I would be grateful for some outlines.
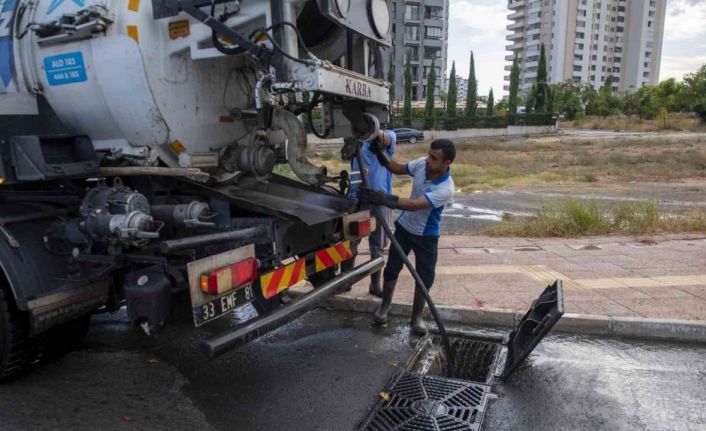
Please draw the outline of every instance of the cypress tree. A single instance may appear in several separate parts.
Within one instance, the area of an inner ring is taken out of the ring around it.
[[[404,76],[404,98],[403,115],[405,119],[405,123],[409,125],[411,121],[412,113],[411,96],[412,98],[412,84],[411,65],[409,56],[407,56],[405,67]]]
[[[430,71],[427,75],[426,95],[425,114],[425,121],[427,128],[433,127],[434,121],[434,93],[436,80],[435,71],[435,62],[436,61],[432,60]]]
[[[513,61],[510,77],[509,95],[508,106],[508,111],[511,116],[517,114],[518,97],[519,87],[519,75],[520,77],[519,62],[517,56],[517,54],[515,54]]]
[[[534,111],[540,113],[546,113],[549,109],[549,95],[547,67],[544,43],[542,44],[540,54],[539,65],[536,78],[533,97],[534,101]]]
[[[475,70],[474,55],[471,51],[470,68],[468,82],[468,86],[466,98],[466,114],[468,117],[472,117],[476,116],[478,92],[477,87],[477,82]]]
[[[455,62],[452,62],[452,66],[449,85],[449,89],[447,99],[447,116],[452,118],[456,116],[457,92],[456,74],[455,67]]]
[[[486,111],[486,115],[491,116],[494,114],[494,98],[493,89],[491,88],[489,92],[488,98]]]
[[[394,58],[391,52],[389,62],[389,67],[388,71],[387,80],[390,84],[389,93],[390,98],[389,100],[390,108],[390,112],[392,112],[392,106],[395,99],[395,67]]]

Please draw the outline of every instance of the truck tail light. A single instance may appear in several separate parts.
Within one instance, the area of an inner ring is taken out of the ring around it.
[[[258,275],[258,267],[256,258],[250,258],[234,264],[202,274],[200,280],[200,287],[203,292],[209,294],[218,295],[226,292],[230,290],[242,287],[250,283],[256,279]]]
[[[355,221],[350,221],[349,227],[351,235],[361,237],[370,235],[372,226],[372,221],[371,217],[366,219]]]

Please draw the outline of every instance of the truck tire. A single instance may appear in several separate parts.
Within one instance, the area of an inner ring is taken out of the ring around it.
[[[0,381],[4,381],[15,377],[26,369],[30,361],[29,324],[28,316],[17,309],[8,291],[0,287]]]

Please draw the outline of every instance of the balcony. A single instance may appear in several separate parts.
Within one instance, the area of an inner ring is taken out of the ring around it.
[[[524,34],[522,32],[518,32],[506,36],[506,40],[510,41],[519,40],[524,38]]]
[[[508,45],[505,47],[506,51],[514,51],[523,49],[525,45],[524,42],[520,42],[510,45]]]
[[[523,10],[519,10],[521,11],[516,12],[507,16],[508,20],[517,20],[523,18],[525,15],[525,11]]]
[[[511,9],[517,9],[525,6],[526,5],[526,1],[524,0],[509,0],[508,3],[508,8]]]
[[[514,60],[514,54],[510,55],[505,56],[505,60],[511,62]],[[518,61],[521,63],[523,59],[522,56],[518,56]]]
[[[519,30],[524,28],[524,23],[522,22],[517,22],[506,26],[506,28],[507,30],[512,31]]]

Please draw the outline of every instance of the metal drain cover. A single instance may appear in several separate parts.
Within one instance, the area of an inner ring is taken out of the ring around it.
[[[395,430],[414,431],[479,430],[487,402],[489,386],[458,380],[440,377],[402,372],[393,378],[388,401],[380,400],[376,407],[361,425],[360,430],[372,431]]]

